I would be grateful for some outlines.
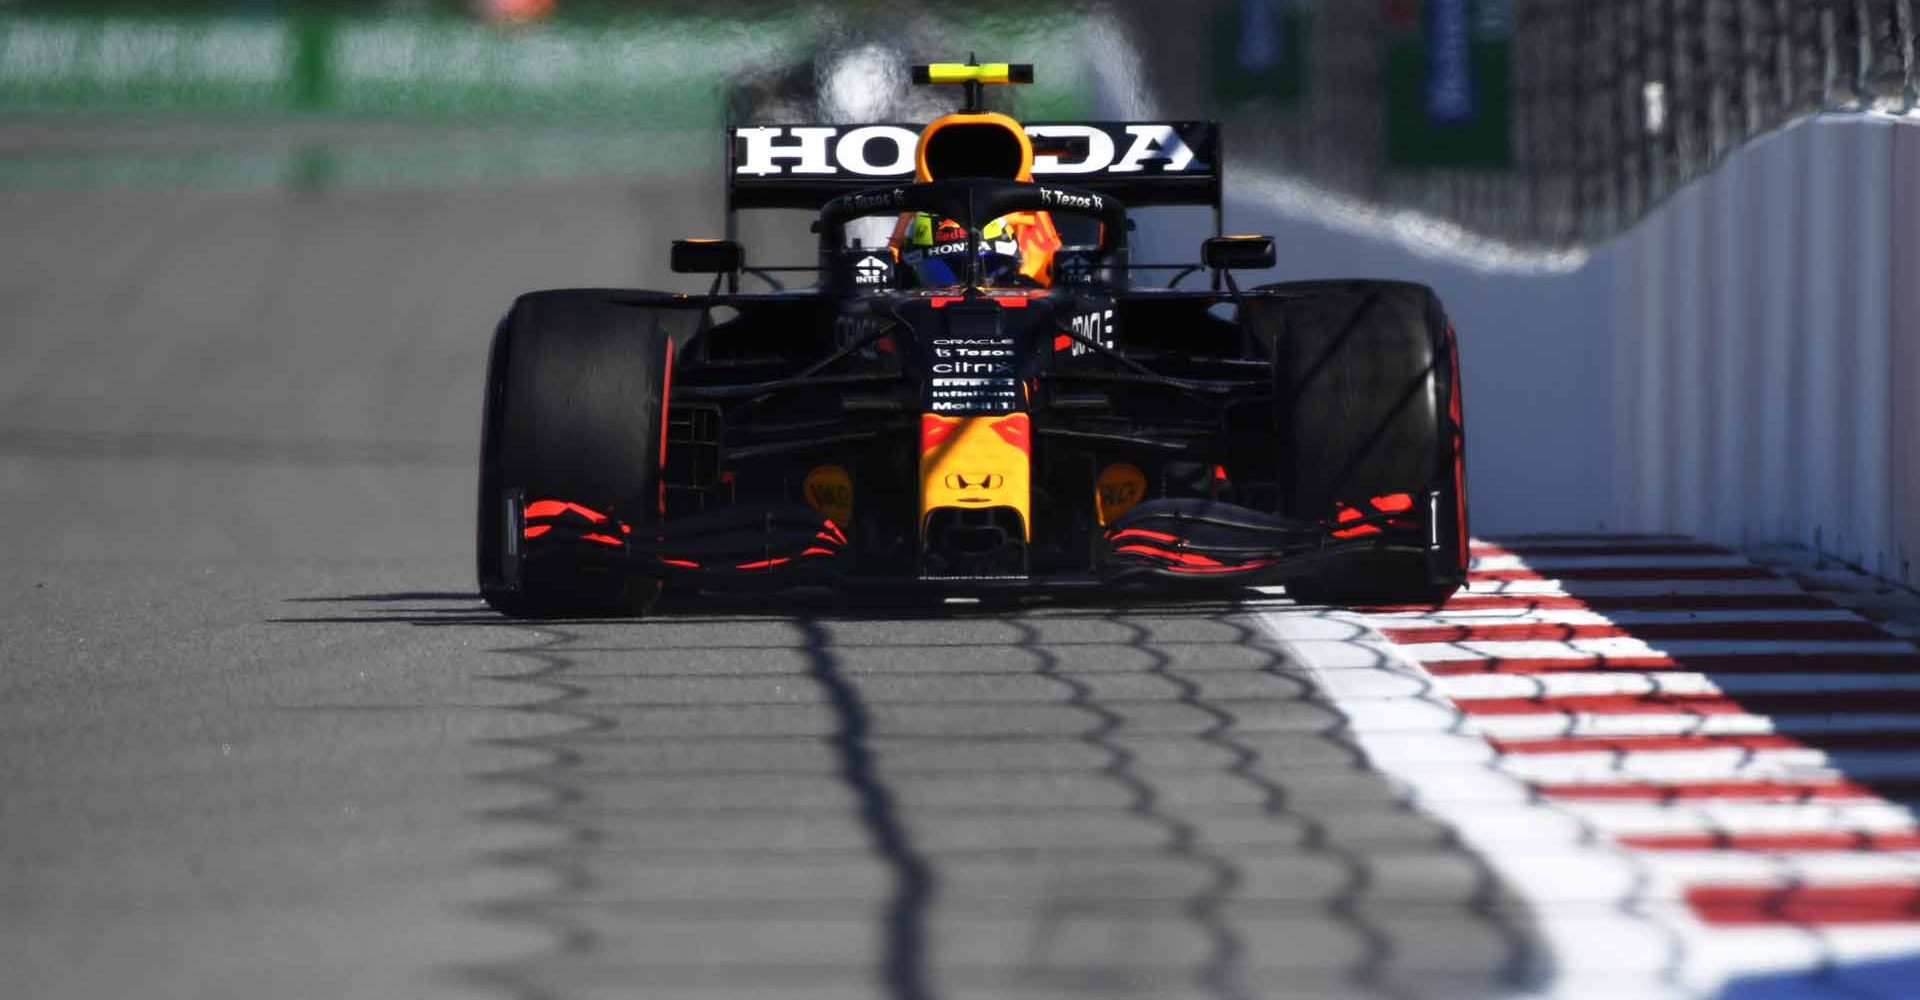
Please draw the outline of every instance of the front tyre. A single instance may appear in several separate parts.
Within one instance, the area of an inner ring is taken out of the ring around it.
[[[1282,516],[1330,524],[1338,540],[1369,540],[1379,545],[1334,556],[1287,586],[1296,598],[1314,603],[1355,604],[1440,603],[1465,583],[1468,553],[1464,471],[1464,436],[1457,345],[1439,298],[1426,286],[1396,282],[1340,281],[1268,286],[1283,293],[1284,321],[1274,342],[1277,440]]]
[[[484,412],[476,546],[480,591],[486,602],[506,615],[533,616],[643,614],[659,596],[660,584],[588,552],[541,552],[539,558],[514,559],[508,551],[506,499],[510,492],[526,500],[560,499],[609,513],[632,526],[658,520],[665,421],[674,345],[656,310],[622,303],[609,293],[584,290],[539,292],[520,297],[499,325],[491,347]]]

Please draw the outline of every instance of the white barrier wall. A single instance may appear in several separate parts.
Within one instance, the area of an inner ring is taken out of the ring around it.
[[[1406,216],[1370,216],[1363,205],[1336,205],[1331,195],[1289,189],[1281,182],[1255,178],[1245,170],[1229,171],[1228,229],[1276,235],[1278,266],[1269,273],[1242,276],[1243,282],[1364,277],[1419,281],[1437,289],[1460,337],[1468,434],[1468,472],[1472,528],[1481,535],[1544,531],[1592,531],[1609,527],[1613,467],[1613,262],[1608,253],[1543,270],[1518,258],[1492,263],[1495,251],[1483,246],[1463,251],[1435,240],[1430,221]],[[1142,259],[1197,258],[1199,241],[1210,232],[1210,221],[1199,214],[1173,222],[1149,211],[1136,235]]]
[[[1893,529],[1896,541],[1898,579],[1910,586],[1920,583],[1920,523],[1920,122],[1894,132],[1893,187],[1893,236],[1892,271],[1894,336],[1893,340],[1891,464],[1893,487]]]
[[[1615,265],[1613,521],[1621,529],[1675,531],[1734,544],[1800,542],[1910,585],[1918,581],[1910,559],[1920,552],[1920,403],[1920,148],[1920,123],[1883,117],[1845,116],[1807,121],[1752,145],[1711,176],[1689,187],[1611,249]]]
[[[1459,329],[1465,374],[1473,527],[1480,534],[1595,530],[1680,532],[1735,545],[1803,543],[1909,585],[1920,585],[1920,155],[1920,121],[1879,116],[1830,116],[1802,123],[1753,144],[1587,260],[1542,262],[1446,235],[1429,220],[1375,213],[1241,169],[1230,173],[1229,228],[1277,235],[1280,267],[1261,278],[1384,277],[1421,281],[1438,289]],[[1143,224],[1141,244],[1174,256],[1205,234],[1198,219]]]

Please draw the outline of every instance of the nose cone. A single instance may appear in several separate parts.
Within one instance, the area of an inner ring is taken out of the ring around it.
[[[990,416],[947,417],[935,414],[923,414],[921,441],[921,523],[924,527],[931,512],[945,508],[976,510],[1004,507],[1015,511],[1030,541],[1030,417],[1023,413]]]

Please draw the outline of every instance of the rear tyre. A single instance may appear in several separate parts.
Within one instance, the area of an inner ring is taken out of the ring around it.
[[[1467,539],[1461,405],[1457,351],[1451,326],[1436,295],[1423,285],[1349,280],[1268,286],[1290,294],[1283,302],[1284,322],[1274,341],[1277,437],[1282,516],[1337,525],[1343,510],[1366,515],[1407,506],[1403,522],[1373,535],[1387,547],[1336,556],[1287,586],[1294,597],[1320,604],[1440,603],[1457,590],[1466,579]]]
[[[481,595],[493,607],[512,616],[643,614],[659,596],[660,585],[585,553],[543,552],[540,557],[506,565],[506,491],[518,491],[525,500],[563,499],[609,513],[633,526],[658,519],[664,420],[674,345],[652,309],[625,305],[595,291],[552,291],[523,295],[500,323],[491,348],[484,413],[476,544]]]

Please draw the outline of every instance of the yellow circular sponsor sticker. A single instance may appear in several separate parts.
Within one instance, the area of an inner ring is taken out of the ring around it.
[[[850,524],[853,517],[853,486],[850,475],[844,468],[837,465],[824,465],[812,469],[803,480],[803,492],[807,503],[817,512],[841,525]]]
[[[1106,525],[1144,499],[1147,486],[1146,477],[1140,469],[1129,463],[1112,463],[1100,472],[1096,485],[1096,495],[1100,524]]]

